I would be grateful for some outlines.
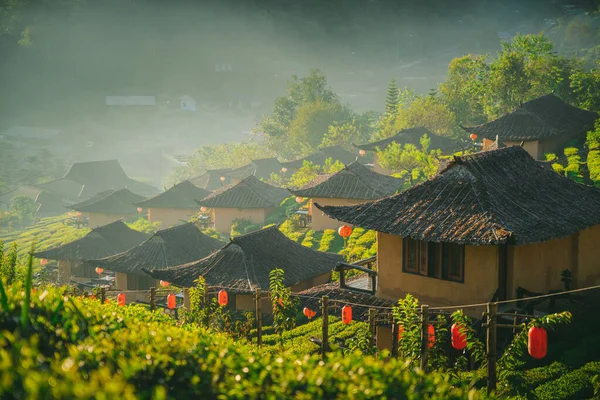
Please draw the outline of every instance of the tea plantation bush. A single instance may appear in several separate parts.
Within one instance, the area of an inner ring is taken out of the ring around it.
[[[559,378],[539,386],[533,392],[534,399],[547,400],[553,399],[570,400],[584,399],[591,398],[594,394],[594,385],[592,382],[592,377],[600,375],[600,362],[590,362],[582,367],[571,372],[564,374]]]
[[[23,287],[17,284],[7,288],[7,297],[1,296],[0,343],[0,398],[98,398],[102,399],[165,398],[226,398],[301,399],[336,398],[441,399],[482,398],[479,392],[468,393],[465,388],[450,386],[447,376],[436,373],[425,375],[410,369],[400,360],[384,361],[356,354],[343,357],[333,352],[322,362],[318,356],[299,356],[262,350],[244,341],[235,341],[224,335],[190,325],[179,326],[160,312],[152,313],[138,306],[119,307],[113,304],[103,305],[94,300],[65,297],[60,290],[51,288],[33,293],[28,318],[20,318],[25,295]]]

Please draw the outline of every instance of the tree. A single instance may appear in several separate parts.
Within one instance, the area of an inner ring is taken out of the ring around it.
[[[397,81],[393,78],[389,81],[386,102],[385,115],[392,115],[396,113],[398,108],[399,102],[399,91],[396,82]]]
[[[21,225],[26,226],[30,225],[35,219],[35,214],[37,210],[37,205],[34,200],[26,196],[18,196],[13,198],[10,205],[10,211],[18,216]]]
[[[375,117],[373,112],[367,112],[354,118],[350,121],[342,123],[335,122],[328,127],[328,131],[324,136],[322,141],[320,147],[339,145],[347,149],[351,149],[353,144],[365,143],[370,140],[374,127],[374,121]]]
[[[381,166],[389,170],[396,172],[395,176],[407,178],[409,184],[414,184],[424,180],[434,175],[437,170],[441,153],[439,150],[435,150],[429,151],[430,140],[425,134],[421,139],[421,150],[411,144],[403,145],[393,142],[384,149],[377,149],[377,159]]]
[[[412,100],[406,109],[399,109],[394,125],[395,131],[398,132],[403,129],[422,126],[428,129],[432,132],[442,136],[454,137],[462,133],[456,121],[456,117],[449,107],[436,97],[432,96],[422,96]]]

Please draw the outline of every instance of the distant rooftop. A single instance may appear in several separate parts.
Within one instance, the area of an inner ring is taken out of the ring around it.
[[[249,176],[235,184],[229,185],[217,190],[203,199],[198,199],[197,203],[201,206],[205,206],[211,208],[238,208],[242,209],[253,208],[269,208],[279,206],[284,199],[289,196],[289,192],[285,189],[273,186],[261,181],[253,176]]]

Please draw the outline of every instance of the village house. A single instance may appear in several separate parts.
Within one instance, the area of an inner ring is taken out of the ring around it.
[[[383,167],[379,161],[377,155],[377,149],[384,151],[390,144],[395,143],[402,145],[411,144],[421,149],[421,138],[426,134],[430,140],[429,150],[441,150],[443,154],[454,153],[462,148],[460,142],[433,133],[426,128],[422,127],[404,129],[392,136],[378,141],[360,145],[355,145],[358,149],[364,152],[374,152],[374,165],[373,170],[378,173],[390,175],[394,172]]]
[[[265,291],[269,290],[269,273],[275,269],[282,269],[284,273],[284,285],[290,288],[293,293],[328,282],[333,269],[338,262],[343,261],[343,257],[337,254],[320,252],[308,248],[289,239],[275,227],[268,228],[233,238],[227,245],[208,257],[182,265],[162,270],[147,268],[149,276],[186,288],[193,287],[197,278],[202,276],[208,287],[225,289],[228,293],[230,307],[240,310],[255,310],[254,292],[258,289]],[[265,311],[270,310],[270,301],[266,298],[262,306]],[[184,292],[184,303],[190,303]]]
[[[252,160],[250,163],[238,168],[232,170],[226,174],[230,179],[230,183],[234,184],[239,182],[249,176],[254,176],[260,180],[266,181],[270,179],[272,174],[281,175],[283,167],[276,158],[266,158],[262,159]]]
[[[9,211],[12,201],[17,197],[26,197],[34,201],[36,205],[36,217],[41,218],[55,216],[65,213],[65,208],[69,203],[61,196],[38,188],[33,186],[27,186],[23,185],[11,190],[0,194],[0,210]]]
[[[289,176],[302,167],[305,161],[310,162],[314,165],[324,166],[326,160],[330,159],[334,162],[338,161],[344,164],[349,164],[357,160],[358,155],[345,150],[345,149],[338,145],[334,146],[324,147],[313,153],[303,158],[297,160],[286,162],[281,162],[282,167],[287,169],[286,173]]]
[[[264,225],[265,220],[281,203],[285,198],[289,196],[289,192],[285,189],[276,187],[268,184],[251,175],[239,182],[224,187],[214,192],[203,199],[197,201],[203,212],[211,208],[211,212],[214,229],[221,233],[229,234],[234,220],[246,219],[257,225]]]
[[[592,129],[599,116],[595,113],[572,106],[557,97],[553,93],[524,103],[513,111],[495,120],[473,127],[462,128],[470,133],[475,134],[482,139],[484,150],[495,142],[499,142],[505,146],[521,145],[534,159],[543,160],[546,153],[560,154],[568,143],[573,140],[578,141],[581,145],[585,140],[587,132]]]
[[[579,184],[541,166],[522,147],[516,146],[458,157],[439,169],[438,174],[425,182],[393,196],[357,206],[315,206],[331,217],[350,224],[377,231],[377,296],[396,300],[410,293],[429,306],[460,305],[517,298],[520,290],[538,293],[564,289],[561,273],[568,269],[572,275],[571,288],[591,286],[600,283],[600,248],[597,244],[600,239],[600,189]]]
[[[94,268],[99,267],[115,272],[115,290],[147,290],[153,287],[158,287],[159,282],[149,277],[143,272],[143,268],[159,270],[201,259],[211,254],[226,244],[204,234],[191,222],[171,228],[160,230],[143,242],[138,245],[120,253],[99,259],[87,259],[85,264]],[[129,303],[138,300],[148,301],[147,293],[131,293],[126,296]]]
[[[314,203],[331,206],[344,206],[355,205],[391,195],[402,189],[404,180],[374,172],[357,161],[355,161],[334,174],[320,175],[303,187],[298,189],[290,189],[291,194],[298,197],[310,199],[308,213],[311,217],[311,226],[314,231],[321,231],[327,229],[337,229],[341,224],[334,219],[330,218],[322,212],[314,209]]]
[[[233,170],[230,168],[225,168],[223,169],[219,169],[207,170],[202,174],[194,178],[190,178],[190,182],[196,186],[206,190],[213,191],[230,184],[230,179],[227,174]]]
[[[92,228],[107,224],[116,220],[122,219],[127,220],[134,219],[139,213],[134,203],[140,202],[146,198],[133,193],[127,189],[123,189],[116,191],[109,190],[100,193],[88,200],[68,206],[69,208],[77,212],[80,219],[88,219],[88,227]]]
[[[148,222],[159,222],[161,228],[166,228],[189,221],[191,217],[199,211],[199,207],[195,200],[204,198],[211,193],[207,190],[196,187],[189,181],[184,181],[175,185],[166,191],[154,197],[134,204],[147,212]]]
[[[67,285],[70,281],[79,282],[88,282],[92,278],[99,277],[94,268],[83,264],[83,260],[102,258],[122,252],[141,243],[147,239],[150,235],[131,229],[120,220],[93,229],[85,236],[74,241],[52,248],[34,253],[36,258],[58,261],[59,273],[59,281]]]

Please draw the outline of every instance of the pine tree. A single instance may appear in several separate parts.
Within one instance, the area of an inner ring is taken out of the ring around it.
[[[397,112],[399,100],[399,93],[396,81],[393,77],[388,84],[388,88],[386,100],[386,108],[385,115],[390,116],[388,115],[393,115]]]

